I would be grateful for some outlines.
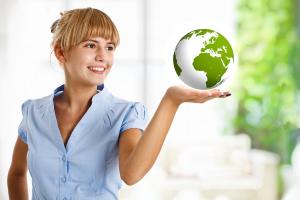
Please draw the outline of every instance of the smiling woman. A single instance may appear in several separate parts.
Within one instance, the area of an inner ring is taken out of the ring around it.
[[[75,78],[84,81],[90,82],[92,84],[101,84],[109,73],[113,62],[113,55],[115,48],[119,43],[120,40],[118,31],[114,24],[106,14],[99,10],[89,8],[85,9],[75,9],[61,14],[62,18],[55,21],[51,27],[51,31],[53,35],[52,47],[59,62],[63,64],[68,60],[73,60],[64,65],[64,68],[66,79],[72,81],[72,76],[69,74],[75,74],[79,76],[73,78]],[[99,76],[97,77],[90,76],[89,70],[90,71]]]
[[[19,136],[16,142],[11,165],[8,176],[8,186],[10,199],[27,199],[27,184],[26,180],[27,164],[32,178],[32,199],[103,199],[107,200],[118,199],[118,194],[122,181],[129,185],[133,185],[146,175],[156,160],[177,110],[180,105],[185,102],[203,103],[211,99],[229,96],[229,92],[222,92],[218,90],[207,90],[203,91],[177,86],[173,86],[168,88],[149,124],[146,126],[148,118],[146,107],[141,103],[128,101],[113,96],[104,85],[104,81],[108,75],[113,64],[115,47],[119,44],[118,32],[113,23],[107,15],[97,9],[86,8],[67,11],[52,25],[51,30],[54,35],[52,45],[56,58],[64,69],[65,83],[54,90],[52,94],[41,98],[25,101],[22,106],[23,117],[18,130]]]

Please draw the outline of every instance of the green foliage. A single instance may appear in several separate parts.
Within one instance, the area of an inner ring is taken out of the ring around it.
[[[237,80],[239,87],[235,93],[238,99],[238,107],[234,122],[235,131],[239,133],[243,132],[249,134],[252,140],[254,147],[271,151],[278,153],[281,157],[281,163],[289,163],[291,151],[294,145],[295,141],[291,139],[291,134],[297,127],[298,114],[297,95],[300,84],[300,67],[299,63],[300,51],[300,47],[296,32],[294,4],[293,0],[278,0],[274,1],[268,0],[252,1],[244,0],[240,0],[237,8],[238,14],[238,28],[237,26],[239,67]]]

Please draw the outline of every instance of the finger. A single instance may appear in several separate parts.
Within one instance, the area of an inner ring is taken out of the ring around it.
[[[230,92],[224,92],[218,97],[223,98],[228,97],[232,95]]]
[[[221,92],[220,90],[216,89],[217,90],[213,90],[207,91],[207,93],[203,95],[203,92],[201,96],[198,96],[201,98],[195,99],[191,102],[202,103],[203,103],[210,100],[217,98],[223,98],[227,97],[231,95],[231,93],[227,91],[225,92]]]
[[[213,99],[217,98],[217,96],[210,96],[212,97],[207,97],[200,100],[198,101],[202,103],[203,103]]]
[[[223,98],[228,97],[226,95],[221,97],[220,97],[218,93],[214,93],[216,94],[211,94],[211,96],[202,96],[204,97],[197,99],[195,99],[191,102],[199,103],[203,103],[213,99],[219,98]]]
[[[228,91],[222,92],[224,91],[216,90],[211,90],[209,93],[208,97],[222,97],[220,98],[225,97],[231,96],[231,93]]]
[[[218,88],[217,90],[213,90],[209,96],[210,97],[218,97],[222,95],[223,95],[223,91],[222,93]]]
[[[227,91],[223,92],[219,90],[221,89],[213,89],[209,90],[202,90],[201,92],[197,91],[196,96],[200,97],[202,99],[210,98],[223,97],[227,97],[231,95],[231,93]]]

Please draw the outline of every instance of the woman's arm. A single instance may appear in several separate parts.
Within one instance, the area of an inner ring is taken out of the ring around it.
[[[142,135],[138,129],[128,129],[121,135],[119,143],[120,174],[123,180],[126,184],[131,185],[140,180],[150,169],[153,165],[160,151],[169,129],[171,125],[176,112],[181,103],[186,102],[202,103],[214,98],[221,97],[225,97],[231,95],[227,92],[222,92],[218,90],[207,90],[205,91],[192,89],[184,87],[174,86],[169,88],[160,103],[152,119]]]
[[[27,178],[26,173],[27,175],[27,153],[28,149],[27,144],[25,144],[22,140],[18,138],[15,145],[11,164],[8,174],[7,181],[9,196],[9,200],[28,200]]]

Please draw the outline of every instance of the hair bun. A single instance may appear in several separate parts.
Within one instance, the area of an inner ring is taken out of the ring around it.
[[[51,33],[54,33],[57,27],[59,20],[58,18],[52,25],[51,28]]]

